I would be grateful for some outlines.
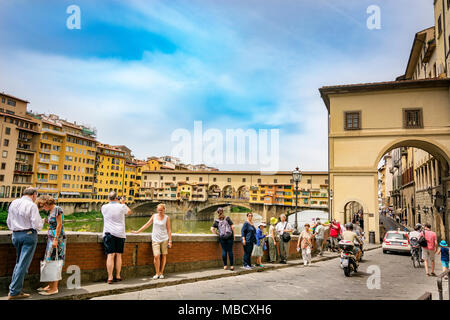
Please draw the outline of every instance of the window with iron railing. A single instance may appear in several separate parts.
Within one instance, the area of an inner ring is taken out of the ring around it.
[[[404,109],[403,112],[403,127],[407,129],[414,128],[423,128],[423,118],[422,109]]]

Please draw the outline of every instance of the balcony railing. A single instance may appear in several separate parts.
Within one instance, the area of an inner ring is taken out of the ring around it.
[[[48,159],[40,158],[39,161],[42,162],[50,162],[50,159]]]

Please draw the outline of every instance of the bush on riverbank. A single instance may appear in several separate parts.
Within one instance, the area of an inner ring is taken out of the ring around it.
[[[5,225],[6,227],[6,223],[8,212],[4,210],[0,211],[0,225]]]
[[[102,212],[94,211],[90,211],[88,212],[75,212],[69,215],[65,215],[65,219],[68,220],[78,220],[83,219],[94,220],[98,218],[102,218],[103,217],[101,213]]]
[[[232,207],[230,211],[233,213],[240,213],[244,212],[244,213],[252,211],[248,208],[239,206],[234,206],[236,207]]]

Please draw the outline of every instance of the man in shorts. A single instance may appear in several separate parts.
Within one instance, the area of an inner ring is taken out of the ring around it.
[[[125,228],[125,216],[131,214],[131,209],[125,204],[125,200],[123,198],[119,201],[116,192],[113,191],[108,194],[109,203],[102,206],[101,211],[104,219],[103,234],[103,241],[105,252],[107,256],[107,261],[106,263],[108,275],[107,283],[110,284],[114,281],[121,281],[120,273],[122,264],[122,256],[124,249],[124,245],[126,237]],[[113,274],[114,266],[116,271],[116,278],[113,280]]]

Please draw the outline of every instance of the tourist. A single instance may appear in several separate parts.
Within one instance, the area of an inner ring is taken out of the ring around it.
[[[338,239],[341,233],[341,227],[339,223],[334,219],[333,219],[330,225],[330,229],[329,233],[331,244],[332,249],[334,250],[338,250],[338,244],[339,240]]]
[[[301,233],[298,239],[297,246],[297,251],[302,251],[302,256],[304,263],[305,266],[311,265],[311,257],[312,243],[313,235],[310,230],[310,226],[308,223],[304,225],[304,229]]]
[[[318,253],[321,257],[323,254],[323,250],[324,232],[324,228],[319,218],[317,218],[316,221],[316,225],[314,231],[314,236],[316,241],[317,247],[319,253]]]
[[[16,250],[16,263],[13,272],[10,286],[9,287],[8,300],[13,300],[18,299],[27,298],[31,295],[22,291],[24,279],[27,273],[35,251],[37,243],[37,232],[43,228],[44,221],[40,216],[38,208],[35,203],[37,196],[37,189],[29,187],[23,191],[23,196],[19,199],[12,201],[8,209],[7,224],[8,228],[12,231],[12,242]]]
[[[290,239],[290,234],[293,230],[292,226],[286,221],[286,215],[281,213],[280,217],[280,221],[276,226],[276,232],[279,239],[279,245],[280,263],[282,264],[286,264],[289,253]]]
[[[221,245],[222,251],[222,258],[224,266],[224,270],[227,270],[227,254],[229,259],[230,265],[230,270],[233,271],[234,269],[233,246],[234,241],[235,227],[233,223],[229,217],[224,215],[223,208],[218,208],[217,213],[219,218],[215,220],[212,227],[211,226],[211,231],[219,236],[219,241]]]
[[[253,215],[250,211],[247,215],[247,219],[244,223],[241,230],[241,234],[242,242],[244,249],[243,263],[244,269],[252,269],[251,260],[251,252],[252,254],[254,244],[256,244],[256,229],[252,221]]]
[[[260,223],[256,231],[256,244],[253,248],[252,252],[252,256],[256,257],[256,266],[263,268],[262,262],[262,258],[264,250],[264,245],[265,241],[263,240],[266,236],[266,234],[264,234],[264,229],[267,225],[263,222],[261,223]]]
[[[152,239],[152,249],[154,258],[155,274],[152,279],[164,279],[164,274],[163,276],[167,256],[168,252],[168,248],[172,248],[172,234],[171,229],[170,218],[165,213],[165,205],[160,203],[157,207],[157,214],[152,215],[148,222],[137,231],[132,232],[136,234],[141,232],[149,227],[153,222]]]
[[[277,240],[275,232],[275,224],[277,223],[277,219],[273,216],[270,220],[270,225],[268,235],[267,237],[269,246],[269,259],[270,263],[275,263],[277,258]]]
[[[427,242],[427,246],[422,248],[423,249],[422,254],[423,260],[424,258],[425,269],[427,276],[436,276],[435,272],[435,254],[438,248],[437,243],[437,237],[435,232],[431,231],[431,226],[428,222],[425,226],[424,236]],[[431,275],[429,272],[429,263],[431,260]]]
[[[444,240],[442,240],[439,245],[441,245],[440,246],[437,253],[441,255],[441,260],[442,268],[443,272],[447,272],[447,271],[449,268],[449,250],[447,242]],[[446,280],[448,280],[448,275],[447,275],[443,278]]]
[[[38,207],[48,213],[47,223],[49,224],[47,236],[47,243],[44,260],[49,261],[56,260],[56,258],[64,263],[66,247],[66,237],[63,226],[64,218],[64,214],[62,208],[56,205],[56,201],[53,197],[46,195],[38,197],[37,201]],[[40,295],[52,295],[58,293],[58,281],[53,281],[46,286],[38,289]]]
[[[108,194],[109,203],[102,206],[101,211],[104,220],[103,231],[103,242],[105,253],[107,256],[106,264],[108,276],[107,283],[111,284],[115,281],[117,282],[122,280],[120,275],[122,264],[122,255],[124,251],[124,244],[126,239],[125,224],[125,216],[131,214],[131,210],[125,203],[124,197],[120,199],[120,204],[118,200],[117,193],[113,191]],[[113,278],[114,267],[116,272],[116,277]]]

